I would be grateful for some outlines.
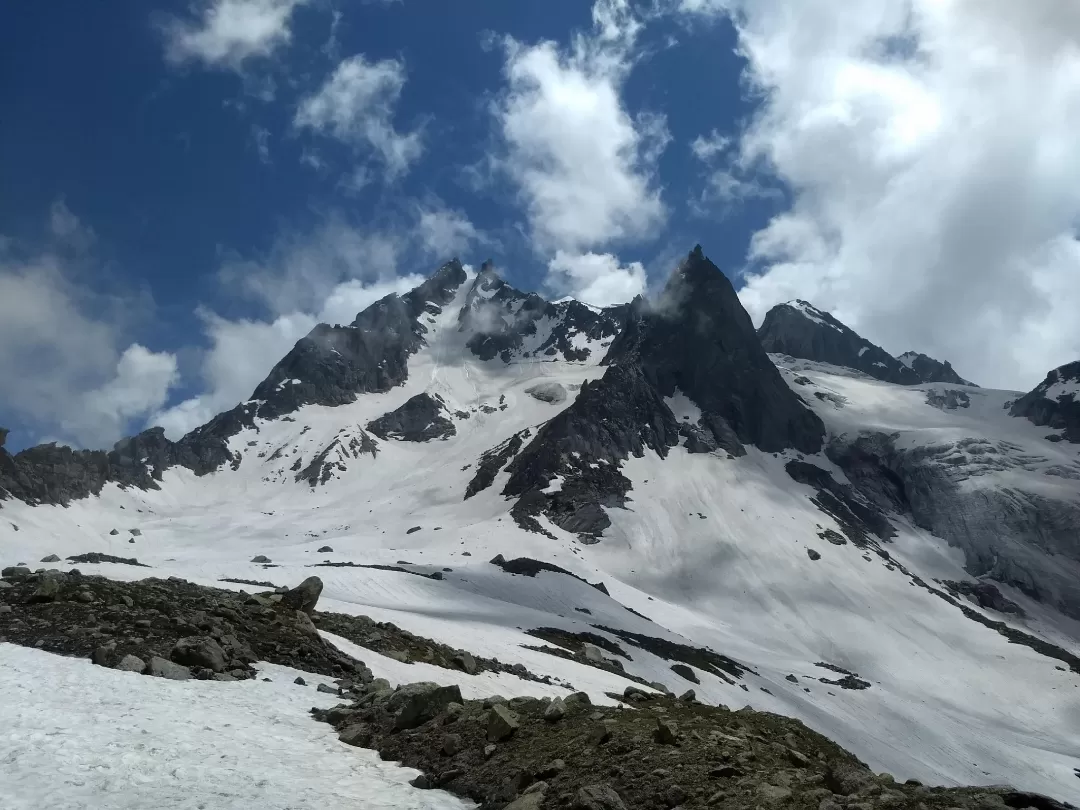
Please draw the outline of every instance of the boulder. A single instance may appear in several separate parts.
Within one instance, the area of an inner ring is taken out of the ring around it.
[[[334,549],[329,546],[322,546],[316,551],[319,553],[333,553]]]
[[[269,563],[272,561],[264,555],[258,555],[253,557],[251,561],[253,563],[262,564]]]
[[[28,567],[20,566],[12,566],[1,569],[0,574],[4,577],[12,577],[10,578],[28,576],[31,572]]]
[[[194,636],[179,639],[169,655],[174,662],[190,667],[200,667],[220,673],[226,669],[227,659],[224,649],[212,638],[205,636]]]
[[[582,786],[575,794],[572,807],[576,810],[626,810],[626,807],[617,793],[609,786],[605,784]]]
[[[470,675],[475,675],[478,670],[476,659],[472,654],[463,650],[454,655],[453,663],[459,668]]]
[[[415,728],[434,718],[443,711],[452,703],[462,703],[462,697],[458,685],[450,686],[436,686],[414,691],[402,702],[400,710],[395,720],[395,727],[399,729],[410,729]]]
[[[147,669],[147,673],[152,676],[175,680],[187,680],[191,678],[191,672],[187,667],[177,664],[160,657],[155,656],[150,659]]]
[[[57,555],[55,554],[51,554],[42,558],[40,562],[47,563],[58,562],[62,559]]]
[[[836,763],[829,768],[825,776],[825,784],[833,793],[846,796],[856,793],[873,782],[873,773],[866,767],[848,763]]]
[[[369,747],[373,736],[371,727],[363,723],[357,723],[348,726],[339,733],[339,740],[347,745],[359,747]]]
[[[546,721],[551,722],[556,722],[564,718],[567,712],[565,703],[562,698],[557,696],[551,702],[545,710],[543,716]]]
[[[657,724],[656,739],[660,744],[673,745],[677,743],[679,734],[677,724],[672,721],[668,721],[662,718],[657,718]]]
[[[146,669],[145,661],[134,655],[129,654],[124,656],[116,666],[116,670],[141,673]]]
[[[821,559],[821,554],[817,551],[811,548],[807,548],[807,553],[810,560],[815,561]]]
[[[323,584],[320,578],[315,575],[304,580],[301,584],[285,593],[282,597],[282,603],[296,610],[301,611],[309,615],[313,612],[323,589]]]
[[[515,733],[519,726],[518,717],[503,704],[495,704],[489,709],[487,727],[487,739],[491,742],[499,742],[507,739]]]
[[[35,592],[30,596],[29,601],[32,603],[54,602],[60,592],[60,584],[59,580],[56,576],[46,575],[41,579]]]
[[[559,383],[555,382],[547,382],[537,384],[529,388],[525,389],[525,393],[538,400],[554,404],[564,402],[567,398],[567,391],[565,387]]]
[[[505,806],[503,810],[538,810],[542,807],[544,796],[543,790],[538,790],[534,792],[524,794]]]

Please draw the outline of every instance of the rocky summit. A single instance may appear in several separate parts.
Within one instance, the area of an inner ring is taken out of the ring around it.
[[[604,810],[787,807],[811,810],[1060,810],[1080,800],[1076,697],[1080,682],[1080,366],[1054,368],[1030,393],[977,387],[948,364],[918,352],[890,355],[811,301],[777,305],[756,329],[727,275],[696,246],[679,261],[656,295],[605,308],[520,290],[486,264],[477,269],[450,260],[411,291],[384,296],[344,323],[316,325],[273,365],[248,397],[181,437],[153,427],[103,450],[41,445],[9,454],[0,429],[0,723],[13,745],[0,749],[0,773],[65,762],[55,803],[148,748],[183,752],[182,763],[154,784],[173,786],[188,769],[245,780],[243,758],[256,749],[335,784],[396,785],[416,807]]]

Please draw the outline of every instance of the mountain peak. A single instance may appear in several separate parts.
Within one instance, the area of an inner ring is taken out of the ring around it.
[[[1030,392],[1016,401],[1011,407],[1010,415],[1025,418],[1037,425],[1064,431],[1060,437],[1070,442],[1080,444],[1080,360],[1052,369],[1043,381]]]

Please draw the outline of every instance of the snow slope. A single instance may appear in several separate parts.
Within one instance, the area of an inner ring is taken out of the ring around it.
[[[159,492],[107,486],[100,496],[60,507],[4,502],[0,511],[0,557],[5,565],[93,551],[136,557],[151,569],[115,565],[79,566],[85,571],[126,578],[175,575],[210,584],[226,576],[294,584],[314,572],[326,583],[321,607],[391,621],[408,630],[567,681],[601,701],[630,683],[616,675],[522,647],[542,643],[524,631],[541,627],[605,633],[627,651],[626,670],[679,691],[691,686],[662,658],[596,626],[714,650],[751,669],[739,680],[700,672],[699,699],[796,715],[881,770],[935,784],[1007,783],[1070,800],[1079,800],[1080,678],[1026,647],[1015,645],[914,583],[896,564],[851,545],[835,546],[819,535],[840,527],[810,502],[811,488],[792,482],[783,465],[797,454],[690,454],[676,446],[665,461],[649,452],[622,467],[632,486],[627,510],[610,510],[612,525],[598,544],[587,544],[541,519],[550,537],[520,529],[501,494],[507,472],[467,501],[463,497],[481,454],[525,430],[533,430],[571,403],[580,383],[600,377],[601,346],[583,363],[537,357],[481,361],[467,351],[457,318],[468,285],[428,323],[427,346],[410,359],[407,384],[339,407],[307,406],[285,419],[259,422],[230,440],[242,464],[200,478],[179,467],[168,471]],[[976,477],[984,481],[1076,492],[1076,482],[1040,472],[1078,463],[1075,448],[1050,445],[1028,421],[1009,418],[1002,405],[1011,394],[971,388],[969,409],[942,410],[925,403],[929,386],[897,387],[848,371],[797,361],[783,371],[787,380],[804,375],[832,399],[807,397],[832,433],[873,428],[903,432],[905,442],[931,442],[989,432],[1020,449],[1005,452],[1012,465]],[[375,439],[376,453],[357,451],[367,423],[423,392],[442,398],[457,433],[425,444]],[[402,664],[331,638],[393,681],[461,682],[467,694],[553,694],[567,691],[502,675],[475,678],[420,664]],[[899,522],[889,554],[922,579],[966,579],[961,553],[920,529]],[[243,722],[311,724],[295,731],[311,752],[335,746],[314,723],[290,714],[297,698],[275,679],[273,708],[284,720],[251,719],[238,694],[272,685],[192,684],[203,701],[220,700],[222,714]],[[1,646],[0,665],[31,677],[100,694],[125,675]],[[497,554],[545,560],[608,588],[611,596],[567,575],[512,576],[487,561]],[[1075,630],[1010,592],[1036,618],[1007,620],[1077,649]],[[818,662],[850,669],[872,685],[863,691],[847,690],[817,680],[837,677]],[[539,382],[560,382],[571,394],[563,403],[542,402],[524,392]],[[413,793],[405,803],[380,805],[378,794],[358,806],[461,806],[432,793]],[[444,579],[363,568],[309,566],[323,561],[397,565]],[[294,477],[325,451],[326,482],[313,486]],[[76,806],[82,788],[73,781],[55,784],[57,806]],[[668,402],[680,419],[696,420],[701,412],[681,393]],[[44,713],[55,711],[54,687],[24,697]],[[0,773],[22,775],[31,761],[0,759]],[[138,686],[168,698],[177,686],[143,679]],[[343,796],[363,788],[334,763]],[[34,760],[40,767],[60,750],[46,741]],[[114,704],[98,709],[105,717],[128,711]],[[259,553],[271,558],[273,568],[248,562]],[[844,478],[823,456],[810,460]],[[398,785],[392,771],[379,772],[386,785]],[[181,724],[168,735],[196,734]],[[367,755],[349,751],[358,769]]]

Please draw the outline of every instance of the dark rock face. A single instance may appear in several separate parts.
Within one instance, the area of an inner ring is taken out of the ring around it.
[[[917,373],[899,360],[863,338],[829,314],[817,309],[805,301],[796,301],[774,306],[768,313],[758,333],[762,345],[766,351],[856,369],[880,380],[905,385],[917,384],[923,381]]]
[[[1022,616],[1026,615],[1020,606],[1002,595],[999,589],[991,583],[983,582],[957,582],[947,580],[940,583],[955,595],[960,594],[973,598],[982,608]]]
[[[912,351],[908,351],[899,356],[898,360],[917,374],[921,381],[928,383],[934,382],[977,387],[975,384],[959,376],[948,362],[939,361],[924,354]]]
[[[511,476],[502,494],[520,497],[513,512],[518,523],[534,531],[542,529],[536,517],[542,513],[558,526],[585,539],[597,539],[611,522],[604,509],[623,506],[631,484],[618,467],[630,454],[640,458],[648,448],[662,457],[685,436],[689,452],[711,452],[722,448],[731,456],[743,455],[745,443],[773,452],[792,447],[811,454],[822,448],[824,425],[789,389],[758,341],[751,322],[728,279],[696,248],[672,275],[658,304],[652,308],[639,298],[632,304],[625,329],[612,344],[604,361],[608,368],[602,379],[584,384],[575,401],[546,424],[508,466]],[[664,400],[678,391],[691,399],[702,411],[698,424],[679,423]]]
[[[466,302],[459,315],[461,327],[475,332],[466,345],[481,361],[498,358],[507,364],[520,357],[552,358],[561,357],[570,361],[585,361],[590,355],[590,348],[573,346],[573,338],[581,333],[594,342],[614,337],[621,328],[627,312],[627,305],[611,307],[598,311],[576,301],[549,303],[535,293],[523,293],[510,286],[497,275],[490,263],[485,263],[470,289]],[[533,351],[522,350],[528,339],[539,343]]]
[[[1063,431],[1065,440],[1080,444],[1080,360],[1052,370],[1037,387],[1014,403],[1010,411],[1010,415],[1027,419],[1036,425]]]
[[[976,577],[985,577],[1007,584],[1076,618],[1080,618],[1080,540],[1075,529],[1080,523],[1080,503],[1052,498],[1019,489],[963,486],[964,481],[992,471],[1007,470],[1020,464],[1006,444],[970,439],[934,446],[899,449],[893,436],[887,434],[866,434],[853,439],[833,439],[826,451],[830,459],[841,467],[861,497],[881,511],[910,515],[917,524],[965,551],[967,571]]]
[[[398,408],[368,423],[368,430],[382,439],[395,439],[414,442],[422,442],[434,439],[444,439],[456,434],[456,430],[452,422],[442,414],[447,410],[442,402],[425,393],[411,398]]]
[[[524,442],[531,434],[531,430],[525,429],[499,445],[483,453],[476,465],[476,472],[466,489],[465,500],[490,486],[493,482],[495,477],[520,450]]]

